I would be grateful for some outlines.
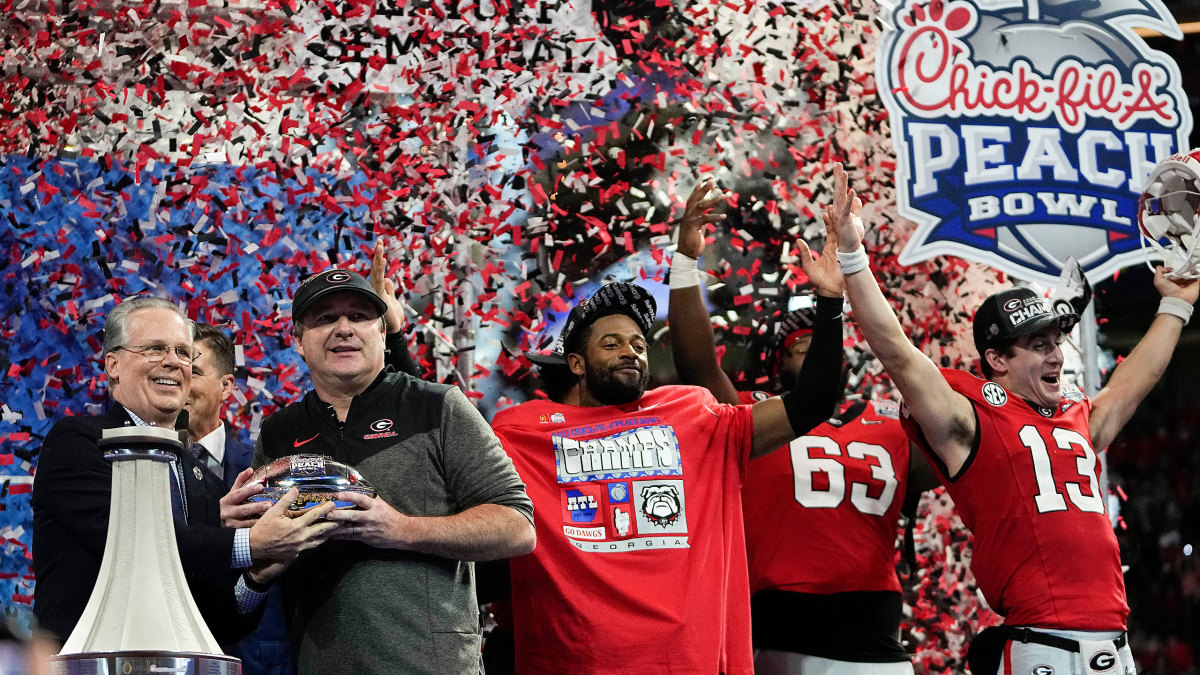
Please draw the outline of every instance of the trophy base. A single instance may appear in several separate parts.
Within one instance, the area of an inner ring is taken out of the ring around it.
[[[229,656],[209,654],[156,651],[128,651],[124,652],[94,652],[51,656],[51,675],[241,675],[240,660]]]

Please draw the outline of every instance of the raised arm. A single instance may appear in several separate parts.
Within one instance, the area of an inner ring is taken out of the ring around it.
[[[751,458],[765,455],[809,431],[830,417],[842,395],[840,374],[843,362],[842,343],[842,298],[831,298],[818,295],[811,342],[808,353],[792,388],[779,396],[757,402],[753,407],[753,438]]]
[[[838,257],[842,262],[846,291],[856,322],[872,350],[902,394],[905,404],[920,427],[931,448],[943,462],[951,476],[955,475],[970,453],[976,430],[976,419],[970,401],[952,389],[932,361],[911,343],[866,263],[866,254],[862,245],[863,229],[857,217],[860,205],[854,191],[848,189],[846,172],[839,164],[835,169],[835,197],[832,209],[823,214],[827,232],[837,231]]]
[[[1165,277],[1166,269],[1160,266],[1155,269],[1154,285],[1164,299],[1151,325],[1134,349],[1116,368],[1108,382],[1094,398],[1089,425],[1093,448],[1100,450],[1108,446],[1133,414],[1137,407],[1162,376],[1171,358],[1183,328],[1200,291],[1200,283],[1194,280],[1173,280]]]
[[[705,198],[714,185],[710,179],[699,183],[688,197],[685,212],[678,226],[678,243],[671,268],[668,322],[671,332],[671,345],[676,371],[682,382],[707,388],[721,403],[736,404],[741,403],[737,391],[718,363],[711,319],[703,300],[697,262],[705,249],[704,239],[707,225],[725,220],[726,215],[712,211],[726,202],[726,196],[722,193]]]
[[[751,456],[756,457],[770,452],[797,437],[806,433],[830,417],[843,393],[841,389],[841,372],[844,358],[842,344],[842,312],[843,280],[836,263],[837,231],[827,234],[825,246],[820,258],[814,258],[806,242],[798,239],[797,248],[803,270],[816,289],[816,310],[810,347],[793,388],[778,397],[756,403],[754,407],[754,436]]]
[[[387,274],[388,262],[382,237],[376,241],[369,279],[374,291],[383,298],[388,308],[384,315],[386,328],[385,347],[385,363],[398,372],[403,372],[416,377],[420,377],[420,369],[410,353],[405,329],[406,325],[404,303],[396,293],[397,285]]]

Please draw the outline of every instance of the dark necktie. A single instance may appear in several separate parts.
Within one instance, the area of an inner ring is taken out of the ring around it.
[[[170,485],[170,495],[173,519],[178,523],[186,524],[187,520],[186,504],[182,495],[182,487],[181,468],[178,461],[174,461],[169,464],[169,473],[168,477]]]
[[[193,444],[191,450],[192,454],[200,465],[205,467],[215,476],[221,478],[221,464],[207,450],[203,445],[197,442]]]

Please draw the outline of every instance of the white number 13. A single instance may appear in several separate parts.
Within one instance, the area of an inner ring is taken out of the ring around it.
[[[1080,488],[1082,482],[1068,482],[1064,484],[1066,492],[1072,503],[1081,511],[1095,513],[1104,513],[1104,503],[1099,491],[1096,475],[1097,458],[1087,438],[1072,429],[1054,428],[1052,436],[1059,450],[1069,451],[1078,447],[1084,454],[1076,456],[1076,467],[1079,478],[1087,477],[1090,494],[1085,495]],[[1051,461],[1046,442],[1035,426],[1026,424],[1019,432],[1019,439],[1031,452],[1038,492],[1034,499],[1039,513],[1067,510],[1066,500],[1056,487]]]

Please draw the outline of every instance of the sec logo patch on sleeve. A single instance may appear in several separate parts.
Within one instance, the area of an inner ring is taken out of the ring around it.
[[[1003,387],[993,382],[986,382],[982,388],[982,394],[985,400],[990,404],[997,407],[1003,406],[1007,401],[1007,394]]]

